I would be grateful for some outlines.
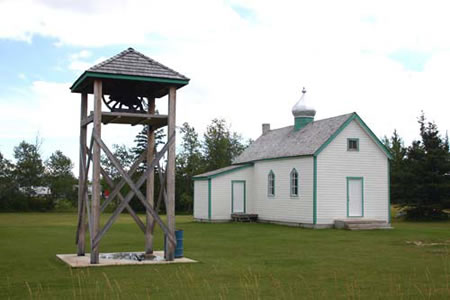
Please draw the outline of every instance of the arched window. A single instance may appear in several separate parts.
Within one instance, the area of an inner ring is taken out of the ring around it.
[[[274,196],[275,194],[275,175],[272,170],[271,170],[268,175],[268,196]]]
[[[291,170],[290,177],[290,192],[291,196],[297,197],[299,194],[299,176],[297,171],[295,168]]]

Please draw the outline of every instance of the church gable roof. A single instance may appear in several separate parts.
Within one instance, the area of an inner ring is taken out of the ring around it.
[[[239,164],[262,160],[279,158],[314,155],[318,155],[354,118],[358,121],[364,129],[385,153],[390,159],[391,155],[389,152],[379,140],[365,124],[355,112],[326,119],[315,121],[308,124],[303,128],[297,131],[291,126],[286,127],[270,131],[260,137],[254,142],[239,156],[232,163]]]

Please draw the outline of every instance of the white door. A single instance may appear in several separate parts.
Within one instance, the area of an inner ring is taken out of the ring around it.
[[[245,213],[245,181],[233,181],[232,184],[232,212],[235,213]]]
[[[363,217],[363,178],[348,178],[348,193],[347,197],[348,205],[348,217]]]

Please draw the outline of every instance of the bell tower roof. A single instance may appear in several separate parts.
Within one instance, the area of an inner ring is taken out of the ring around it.
[[[120,93],[122,89],[127,91],[132,90],[143,96],[153,96],[158,98],[164,96],[168,93],[168,86],[174,86],[179,88],[188,84],[190,79],[170,68],[137,51],[132,48],[129,48],[116,55],[86,70],[73,84],[70,89],[75,93],[93,93],[93,81],[100,78],[103,82],[103,91],[105,94]]]

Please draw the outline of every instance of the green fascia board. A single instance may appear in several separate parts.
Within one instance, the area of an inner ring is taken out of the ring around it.
[[[212,216],[212,203],[211,199],[212,195],[212,184],[211,179],[208,179],[208,219],[211,220]]]
[[[388,159],[387,163],[388,163],[387,173],[388,187],[388,223],[391,224],[391,198],[390,200],[391,194],[391,184],[390,173],[391,167],[391,163]]]
[[[354,120],[357,120],[359,123],[363,128],[376,143],[381,149],[389,159],[392,159],[392,155],[389,150],[386,147],[370,129],[358,115],[355,111],[336,131],[336,132],[332,134],[328,140],[318,148],[314,154],[316,156],[320,154],[342,131]]]
[[[70,88],[71,92],[77,92],[76,89],[82,82],[88,78],[114,79],[125,80],[143,81],[148,82],[156,82],[161,83],[176,84],[185,85],[189,83],[189,80],[172,79],[168,78],[155,77],[151,77],[131,75],[117,74],[101,73],[85,71],[74,83]]]
[[[347,183],[347,217],[350,218],[364,217],[364,177],[346,177]],[[359,216],[349,216],[349,181],[352,180],[361,180],[361,199],[362,203],[361,208],[361,215]]]
[[[215,177],[224,175],[239,170],[249,167],[251,167],[254,165],[252,164],[246,164],[234,169],[228,170],[215,174],[207,176],[203,176],[193,177],[193,180],[208,180]]]
[[[314,156],[313,159],[313,224],[316,225],[317,223],[317,156]]]

